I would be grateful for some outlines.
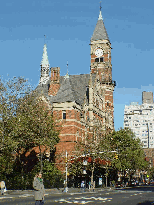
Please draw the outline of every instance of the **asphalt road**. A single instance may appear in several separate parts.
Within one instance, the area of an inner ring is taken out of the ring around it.
[[[77,193],[58,193],[52,194],[54,193],[45,196],[45,205],[72,204],[94,204],[118,205],[122,205],[120,204],[127,205],[149,205],[154,204],[154,186],[147,186],[143,187],[137,187],[124,189],[106,190],[103,189],[94,193],[93,192]],[[0,205],[30,205],[35,204],[34,198],[31,193],[31,195],[17,195],[17,196],[13,198],[9,198],[9,195],[5,196],[4,198],[0,197]]]

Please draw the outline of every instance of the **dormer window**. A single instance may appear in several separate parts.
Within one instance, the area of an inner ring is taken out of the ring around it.
[[[95,58],[95,62],[103,62],[104,61],[103,57],[99,57],[101,58]]]

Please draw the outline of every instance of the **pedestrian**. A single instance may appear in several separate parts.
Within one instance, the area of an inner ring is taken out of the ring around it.
[[[44,199],[45,191],[43,183],[42,174],[40,173],[38,174],[34,177],[33,185],[34,191],[35,189],[34,193],[35,201],[35,205],[44,205]]]
[[[85,192],[85,184],[83,180],[81,183],[81,192]]]
[[[4,189],[6,189],[5,182],[6,181],[2,181],[0,182],[1,188],[1,194],[4,195]]]
[[[91,181],[89,181],[89,191],[91,188]]]

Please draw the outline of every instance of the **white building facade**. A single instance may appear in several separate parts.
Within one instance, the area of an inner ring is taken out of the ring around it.
[[[139,138],[141,141],[143,145],[143,148],[154,148],[154,112],[153,93],[151,92],[143,92],[142,95],[142,104],[140,105],[137,103],[133,102],[129,105],[127,105],[125,106],[124,115],[124,128],[130,128],[135,134],[136,138]],[[149,95],[151,97],[148,99]]]

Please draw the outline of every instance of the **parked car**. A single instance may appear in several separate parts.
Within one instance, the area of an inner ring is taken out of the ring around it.
[[[126,187],[126,184],[124,182],[118,181],[117,183],[116,181],[115,187],[117,188]]]
[[[138,186],[139,184],[140,183],[136,180],[131,180],[130,185],[131,186]]]
[[[117,181],[119,182],[116,182],[115,187],[118,188],[122,187],[122,185],[121,181]]]
[[[144,183],[143,182],[139,182],[139,186],[144,185]]]
[[[150,185],[154,185],[154,180],[151,180],[150,183]]]

